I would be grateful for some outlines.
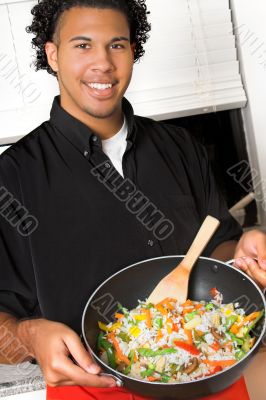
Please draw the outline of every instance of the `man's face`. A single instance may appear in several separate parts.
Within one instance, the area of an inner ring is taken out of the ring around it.
[[[98,9],[82,7],[76,7],[64,12],[58,27],[58,46],[52,43],[48,43],[46,49],[50,66],[57,72],[60,89],[62,107],[75,116],[79,117],[81,113],[96,118],[107,118],[121,112],[121,100],[130,82],[134,59],[134,45],[130,43],[130,35],[128,23],[126,17],[118,11],[107,9]]]

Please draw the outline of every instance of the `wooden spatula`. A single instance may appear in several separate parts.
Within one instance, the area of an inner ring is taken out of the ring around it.
[[[189,277],[193,267],[196,261],[204,249],[218,227],[220,223],[217,219],[211,216],[207,216],[204,221],[186,255],[179,265],[175,268],[159,282],[148,298],[148,302],[156,304],[165,299],[166,298],[175,298],[181,303],[185,302],[187,298]]]

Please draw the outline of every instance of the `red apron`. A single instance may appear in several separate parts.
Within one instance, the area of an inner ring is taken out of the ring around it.
[[[70,386],[65,386],[56,388],[47,387],[47,395],[46,400],[148,400],[148,398],[133,394],[122,388],[94,388],[90,387]],[[227,389],[217,394],[202,398],[200,400],[233,400],[237,399],[246,400],[250,400],[244,379],[242,378]]]

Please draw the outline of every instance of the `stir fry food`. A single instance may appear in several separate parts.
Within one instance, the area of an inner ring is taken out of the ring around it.
[[[237,303],[223,304],[223,297],[214,287],[211,291],[214,299],[208,303],[188,300],[180,305],[175,299],[167,298],[158,304],[153,304],[140,301],[138,306],[130,311],[122,307],[115,315],[116,321],[107,325],[99,321],[100,333],[98,339],[98,349],[101,359],[108,365],[124,374],[143,381],[170,383],[187,382],[215,374],[233,365],[247,354],[254,344],[256,339],[251,332],[259,320],[263,315],[263,311],[256,311],[246,316],[243,309]]]

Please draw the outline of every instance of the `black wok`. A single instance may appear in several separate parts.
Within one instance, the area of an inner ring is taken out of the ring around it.
[[[138,304],[138,300],[144,300],[163,276],[164,276],[183,260],[183,256],[167,256],[143,261],[123,269],[106,280],[90,297],[84,310],[82,321],[82,331],[85,342],[89,350],[105,372],[111,373],[120,379],[126,389],[147,396],[165,399],[172,398],[183,400],[192,399],[209,395],[225,389],[239,379],[248,363],[258,350],[265,333],[265,318],[261,319],[254,333],[257,337],[257,341],[251,351],[240,361],[226,370],[214,375],[191,382],[185,383],[168,384],[155,382],[151,383],[135,379],[124,375],[106,365],[97,355],[96,343],[99,332],[98,321],[109,322],[113,320],[112,316],[117,309],[118,302],[127,308],[132,309]],[[215,287],[224,295],[224,303],[239,302],[240,306],[248,313],[258,310],[265,310],[265,302],[264,295],[255,283],[242,272],[231,266],[213,259],[201,257],[195,265],[191,275],[189,287],[189,298],[198,301],[202,300],[210,301],[210,288]]]

